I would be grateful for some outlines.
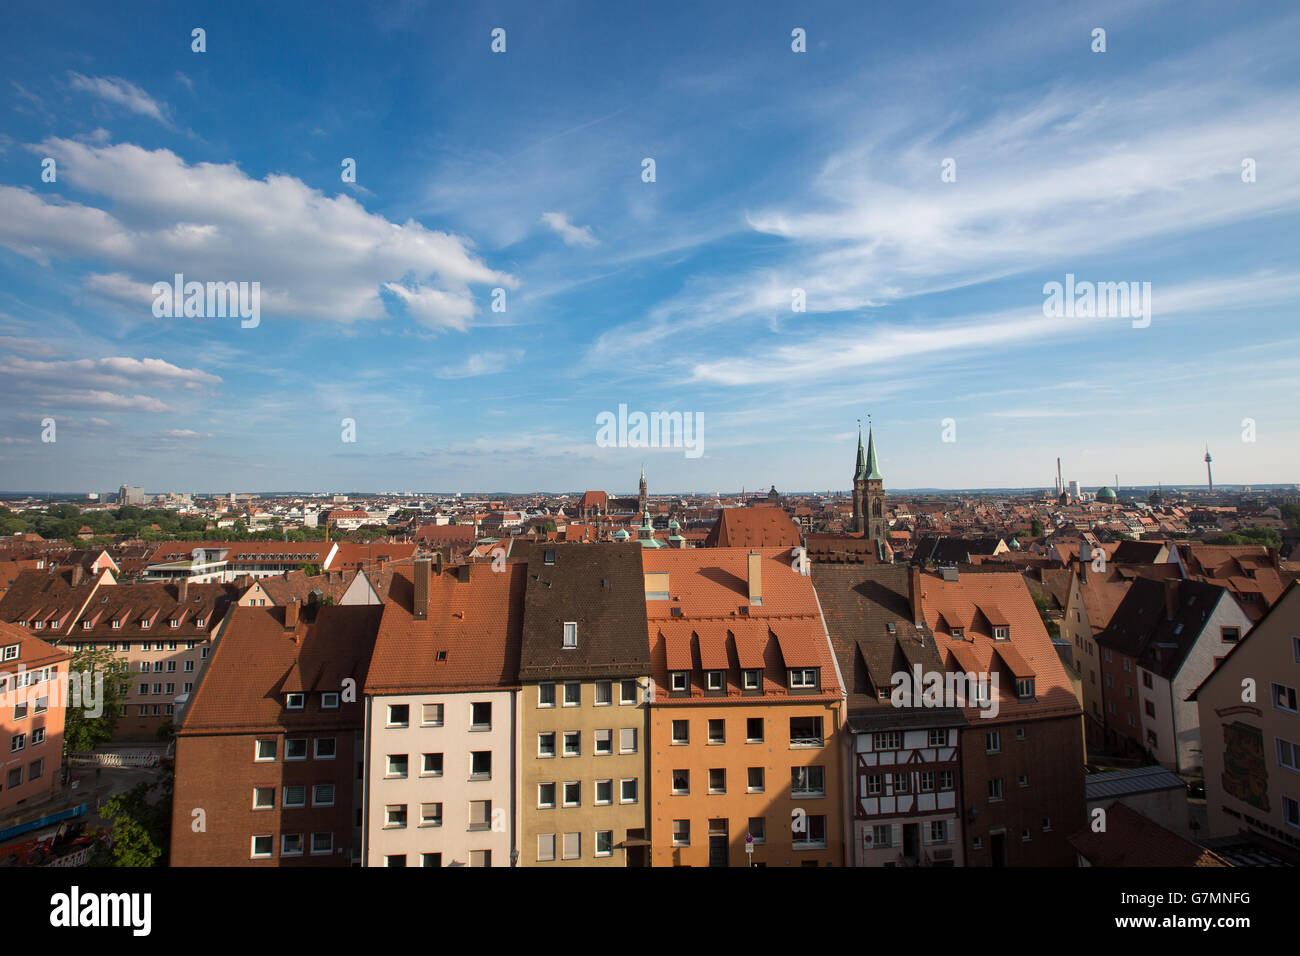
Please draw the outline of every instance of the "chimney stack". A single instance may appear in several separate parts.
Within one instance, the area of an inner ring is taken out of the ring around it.
[[[920,568],[913,564],[909,569],[909,599],[912,609],[914,626],[921,627],[924,623],[922,600],[922,577]]]
[[[1087,543],[1085,539],[1081,538],[1080,541],[1078,559],[1078,570],[1080,583],[1087,583],[1087,573],[1089,561],[1089,551]]]
[[[74,587],[80,584],[83,578],[83,567],[79,564],[73,564],[71,567],[71,583]]]
[[[299,612],[300,606],[296,598],[289,601],[285,606],[285,630],[290,631],[296,630],[299,619]]]
[[[413,594],[413,616],[415,620],[426,620],[428,612],[430,583],[431,562],[427,559],[417,559],[414,563]]]
[[[178,589],[178,598],[180,603],[183,604],[187,603],[188,597],[188,590],[189,578],[184,578],[179,582]]]
[[[761,556],[758,552],[750,551],[747,557],[747,571],[749,604],[757,606],[762,606]]]

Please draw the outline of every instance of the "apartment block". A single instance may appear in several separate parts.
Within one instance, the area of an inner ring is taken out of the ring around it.
[[[964,865],[959,734],[969,725],[961,707],[942,700],[926,702],[922,694],[900,693],[915,686],[917,667],[923,675],[946,673],[944,658],[916,600],[922,571],[898,565],[812,564],[812,578],[844,681],[849,709],[843,748],[849,821],[846,852],[848,865],[895,867]]]
[[[793,567],[790,548],[722,548],[645,550],[643,557],[647,631],[654,683],[650,722],[651,769],[650,802],[651,859],[654,866],[816,866],[844,864],[840,736],[842,719],[841,682],[810,578]]]
[[[647,736],[649,658],[644,640],[646,616],[641,565],[642,548],[635,544],[553,544],[526,548],[527,577],[523,639],[520,661],[521,702],[521,866],[638,866],[647,864],[647,780],[650,752]]]
[[[383,611],[382,607],[301,606],[294,602],[277,608],[235,608],[179,727],[176,743],[171,862],[173,866],[346,866],[360,863],[363,826],[364,752],[364,703],[361,691]]]
[[[394,573],[366,683],[364,853],[365,866],[512,866],[519,846],[519,662],[527,566],[513,563],[499,573],[489,564],[469,564],[435,570],[425,558]]]
[[[1245,834],[1284,846],[1293,859],[1300,848],[1300,585],[1294,583],[1191,695],[1199,713],[1210,837],[1226,837]]]
[[[13,812],[40,803],[58,791],[63,763],[63,739],[69,654],[11,625],[0,623],[0,821]]]

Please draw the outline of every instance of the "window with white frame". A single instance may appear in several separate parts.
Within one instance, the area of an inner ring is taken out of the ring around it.
[[[270,834],[261,834],[252,836],[250,854],[251,858],[270,858],[273,854],[273,843],[274,837]]]
[[[626,778],[621,780],[620,785],[620,803],[625,804],[633,804],[638,802],[639,796],[639,782],[637,778]]]
[[[620,681],[620,705],[637,705],[637,694],[638,682],[634,679],[625,679]]]
[[[563,647],[571,649],[577,647],[577,622],[563,622]]]
[[[283,789],[283,806],[286,808],[297,808],[305,806],[306,794],[306,787],[303,785],[286,785]]]

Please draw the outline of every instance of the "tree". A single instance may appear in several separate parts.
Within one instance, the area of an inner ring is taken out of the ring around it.
[[[1035,517],[1031,523],[1031,532],[1032,537],[1037,538],[1042,537],[1043,533],[1043,526],[1041,521]]]
[[[143,782],[130,790],[110,797],[99,810],[100,817],[111,824],[112,845],[110,852],[111,865],[123,867],[149,867],[164,864],[170,837],[172,802],[174,787],[174,767],[170,761],[163,761],[163,777],[155,783]],[[150,792],[156,789],[158,793],[154,802],[149,801]]]
[[[80,706],[66,708],[64,736],[65,754],[92,752],[96,746],[112,737],[118,720],[125,712],[123,687],[129,683],[131,675],[127,662],[121,660],[104,647],[86,649],[74,654],[69,666],[69,684],[76,679],[83,690],[93,686],[99,713],[96,717],[87,713],[90,706],[89,693],[83,693]]]

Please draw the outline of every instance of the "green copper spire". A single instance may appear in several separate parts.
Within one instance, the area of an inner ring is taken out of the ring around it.
[[[862,443],[860,424],[859,422],[859,439],[857,453],[856,467],[853,481],[865,480],[867,476],[867,472],[866,459]]]
[[[874,446],[873,434],[869,428],[867,460],[867,467],[868,471],[864,478],[871,479],[883,480],[879,470],[876,452]]]

